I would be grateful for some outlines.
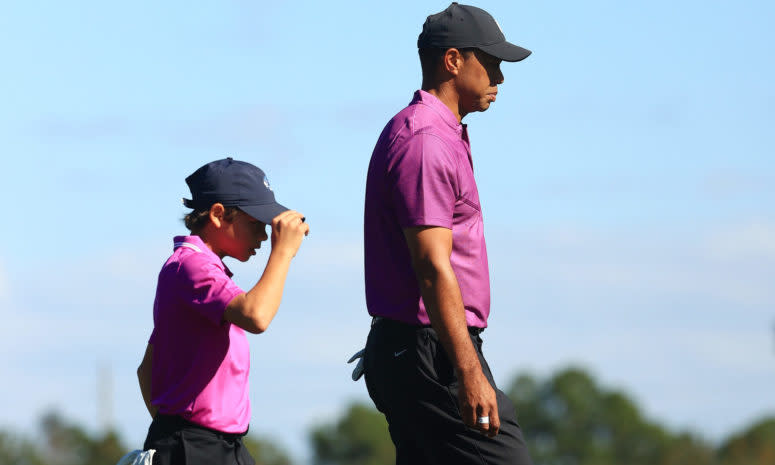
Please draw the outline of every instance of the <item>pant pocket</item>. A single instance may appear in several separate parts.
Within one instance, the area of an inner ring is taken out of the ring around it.
[[[234,447],[211,433],[191,430],[186,430],[181,432],[185,459],[185,465],[208,465],[224,463],[235,463],[235,458]]]

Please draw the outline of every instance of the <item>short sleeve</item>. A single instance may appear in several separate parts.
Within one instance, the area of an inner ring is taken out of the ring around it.
[[[216,325],[221,323],[225,309],[232,299],[243,292],[219,266],[203,253],[192,253],[181,261],[178,275],[182,296],[186,304]]]
[[[458,189],[456,162],[451,152],[443,141],[433,134],[420,133],[411,136],[395,155],[388,169],[388,184],[391,191],[391,199],[399,223],[402,227],[423,226],[439,226],[452,229],[453,215]]]

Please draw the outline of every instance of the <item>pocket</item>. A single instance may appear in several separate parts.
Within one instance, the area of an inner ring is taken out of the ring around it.
[[[436,353],[434,359],[434,363],[439,383],[445,386],[456,386],[458,383],[458,379],[451,361],[443,347],[439,344],[437,347]]]
[[[446,387],[457,383],[457,380],[452,363],[434,331],[429,329],[422,331],[422,339],[418,343],[418,354],[423,371],[438,384]]]
[[[177,431],[165,436],[153,438],[149,438],[144,445],[144,450],[154,449],[156,451],[152,460],[153,465],[162,465],[185,464],[185,455],[181,436],[181,432]]]
[[[238,442],[238,449],[239,447],[238,453],[239,461],[240,465],[256,465],[256,461],[249,452],[242,441],[242,438]]]
[[[211,465],[215,463],[221,463],[229,457],[234,455],[234,447],[210,432],[188,429],[181,432],[182,442],[185,461],[185,465]]]

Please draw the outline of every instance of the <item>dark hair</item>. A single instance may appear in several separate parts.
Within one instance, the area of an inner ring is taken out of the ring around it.
[[[205,227],[210,220],[209,215],[211,209],[197,209],[187,214],[183,219],[185,226],[194,234],[195,234]],[[225,210],[224,217],[227,221],[232,221],[238,210],[238,207],[224,207]]]
[[[418,50],[422,72],[423,80],[435,80],[438,67],[446,52],[448,50],[453,47],[440,48],[436,47],[426,47],[420,48]],[[466,57],[476,49],[474,48],[458,48],[459,51]]]

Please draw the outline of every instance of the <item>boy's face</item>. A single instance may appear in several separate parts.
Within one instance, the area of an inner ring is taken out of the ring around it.
[[[223,239],[221,242],[221,248],[223,253],[236,259],[244,262],[248,260],[251,256],[256,254],[256,249],[260,248],[262,242],[267,240],[266,224],[257,220],[240,210],[238,210],[232,221],[224,221]]]

